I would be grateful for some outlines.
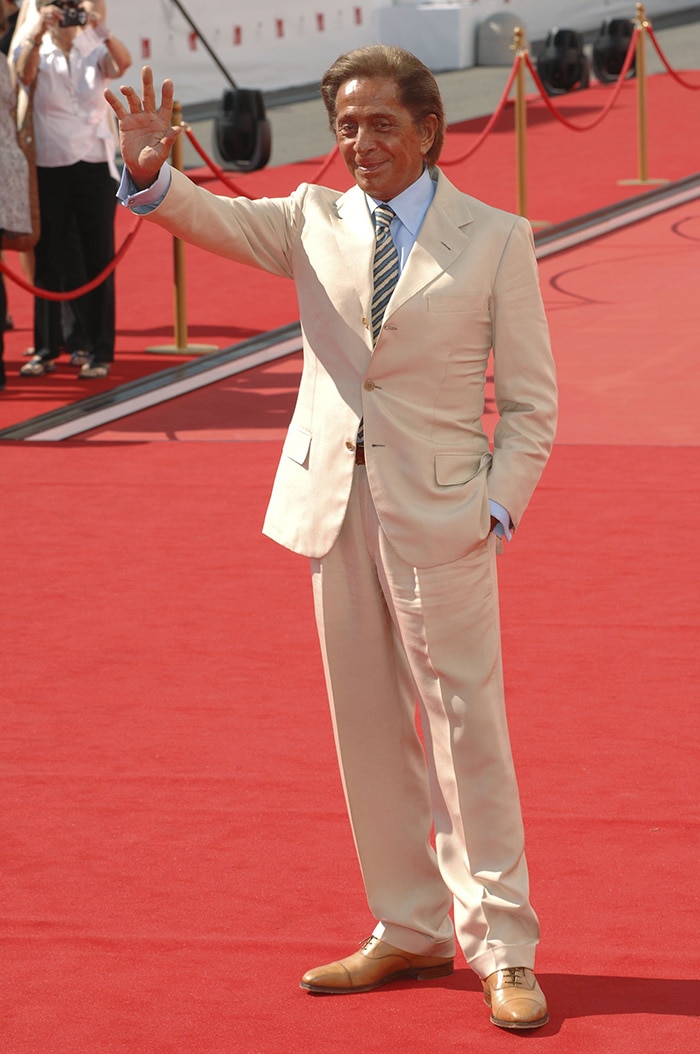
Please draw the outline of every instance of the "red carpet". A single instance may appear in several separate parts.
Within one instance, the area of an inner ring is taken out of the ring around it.
[[[306,565],[260,537],[259,526],[278,451],[278,443],[17,444],[5,448],[6,495],[2,523],[6,554],[12,554],[11,603],[5,606],[3,815],[6,834],[3,928],[6,1008],[4,1049],[10,1054],[143,1051],[320,1052],[364,1050],[498,1050],[508,1041],[489,1025],[473,977],[463,963],[453,978],[413,988],[395,986],[361,999],[313,999],[295,987],[306,966],[342,952],[369,929],[332,751],[309,601]],[[559,447],[515,546],[501,564],[510,715],[528,832],[534,897],[545,931],[538,966],[552,1003],[552,1022],[536,1040],[559,1052],[686,1052],[697,1029],[697,896],[690,877],[697,857],[697,759],[690,747],[696,725],[698,570],[679,524],[692,523],[698,511],[697,449]]]
[[[686,1054],[697,1046],[700,900],[694,881],[698,840],[698,718],[700,571],[691,533],[700,509],[696,282],[700,241],[695,205],[541,262],[562,391],[560,441],[519,534],[500,562],[509,713],[526,822],[534,901],[544,928],[537,969],[553,1010],[550,1024],[528,1038],[505,1035],[489,1025],[476,980],[460,958],[455,976],[421,985],[394,985],[360,998],[312,998],[296,987],[305,968],[349,951],[370,929],[336,769],[313,625],[307,564],[261,537],[260,528],[299,365],[293,357],[122,421],[72,443],[3,443],[2,706],[2,1052],[9,1054],[367,1054],[473,1051],[488,1054],[522,1041],[559,1054]],[[154,267],[135,250],[120,282],[122,369],[131,376],[166,365],[137,348],[166,334],[166,275],[139,300]],[[290,286],[277,282],[278,295],[228,278],[219,298],[196,304],[198,326],[237,326],[262,330],[295,318]],[[21,399],[18,378],[1,404],[5,424],[82,394],[66,367]],[[566,187],[553,179],[533,205],[550,220],[564,216]],[[585,208],[573,185],[571,216],[604,203],[599,163]],[[204,293],[222,265],[200,259],[189,271]],[[549,128],[547,157],[555,156],[560,130]]]

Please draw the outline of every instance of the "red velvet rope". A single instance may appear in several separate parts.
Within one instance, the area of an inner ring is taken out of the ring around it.
[[[670,76],[686,89],[695,91],[700,90],[700,84],[694,85],[690,84],[682,78],[671,67],[662,51],[651,26],[648,26],[647,31],[659,57]]]
[[[190,127],[185,126],[185,133],[196,151],[215,176],[226,186],[236,194],[253,200],[249,194],[238,187],[227,177],[224,171],[206,152],[194,135]],[[335,144],[309,183],[317,183],[318,179],[322,176],[333,161],[339,150]]]
[[[610,100],[596,118],[584,125],[576,124],[563,117],[548,97],[547,93],[528,54],[525,52],[525,61],[541,96],[552,115],[570,130],[582,132],[590,130],[600,124],[610,111],[617,100],[624,83],[626,75],[631,65],[634,56],[639,30],[635,29],[633,33],[625,60]]]
[[[249,194],[238,187],[230,180],[229,180],[221,167],[215,163],[211,157],[206,153],[193,134],[191,128],[184,126],[185,133],[196,151],[205,163],[219,180],[235,194],[253,200]]]
[[[481,146],[492,130],[498,118],[507,104],[508,98],[518,70],[518,65],[521,60],[521,56],[517,55],[515,59],[511,70],[509,78],[495,112],[490,119],[477,141],[463,154],[456,158],[448,160],[441,158],[440,162],[441,166],[447,166],[461,163],[470,157]]]
[[[625,60],[612,96],[599,115],[592,121],[585,125],[578,125],[563,117],[552,104],[527,52],[516,56],[513,63],[508,80],[496,109],[476,142],[458,157],[447,159],[443,157],[440,162],[443,167],[462,163],[478,150],[491,132],[506,105],[517,74],[519,63],[524,60],[544,101],[551,112],[562,124],[574,131],[587,131],[597,126],[608,114],[616,102],[633,59],[639,30],[635,29],[632,36]],[[226,186],[236,194],[250,198],[251,196],[237,187],[232,181],[227,178],[222,168],[214,162],[198,142],[188,126],[185,131],[194,148],[215,176]],[[335,144],[316,173],[308,182],[317,183],[335,158],[339,148]]]
[[[339,152],[338,144],[334,144],[330,151],[313,177],[308,181],[313,184],[317,184],[322,175],[324,175],[327,170],[335,159]]]
[[[82,286],[67,292],[60,292],[43,289],[35,286],[23,279],[0,261],[0,272],[26,291],[38,298],[53,301],[67,301],[75,299],[91,291],[102,283],[114,270],[125,254],[135,237],[142,223],[142,217],[140,217],[132,230],[126,237],[119,250],[104,270],[94,278]]]

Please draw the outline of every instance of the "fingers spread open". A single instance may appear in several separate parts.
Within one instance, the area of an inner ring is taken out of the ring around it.
[[[159,114],[166,122],[170,124],[173,102],[174,87],[171,79],[165,79],[162,86],[161,99],[161,104]]]
[[[153,71],[150,66],[144,66],[141,72],[141,93],[143,97],[143,108],[149,113],[156,113],[156,94],[153,85]]]
[[[109,88],[104,91],[104,97],[116,115],[117,119],[121,120],[126,116],[127,112],[121,101]]]
[[[142,109],[140,97],[133,87],[129,86],[122,86],[121,91],[127,101],[130,114],[140,113]]]

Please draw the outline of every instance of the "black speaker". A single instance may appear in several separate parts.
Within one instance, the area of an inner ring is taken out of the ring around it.
[[[223,95],[222,106],[215,120],[215,143],[220,158],[227,166],[240,171],[254,171],[262,168],[268,163],[271,152],[271,129],[266,117],[262,93],[257,90],[237,88],[226,90]]]
[[[593,45],[592,61],[594,74],[601,83],[610,83],[616,81],[621,73],[633,34],[633,23],[627,19],[618,18],[607,20],[603,23]],[[627,78],[635,77],[636,69],[636,56],[633,57]]]
[[[554,28],[549,33],[546,39],[544,49],[537,59],[537,73],[549,95],[556,95],[587,88],[590,81],[590,63],[584,51],[582,35],[575,30]]]

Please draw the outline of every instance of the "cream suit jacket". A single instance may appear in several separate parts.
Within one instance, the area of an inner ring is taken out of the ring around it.
[[[438,169],[435,194],[386,312],[383,328],[374,348],[368,323],[372,293],[373,224],[363,192],[356,186],[344,193],[304,183],[287,198],[251,200],[213,196],[174,170],[169,191],[151,218],[178,237],[221,255],[295,280],[303,337],[304,364],[297,402],[284,446],[263,528],[266,535],[308,557],[323,558],[333,546],[343,522],[353,478],[355,438],[363,417],[368,481],[382,528],[399,555],[415,567],[455,561],[488,537],[490,525],[489,497],[507,508],[516,527],[547,462],[555,432],[556,384],[529,223],[524,219],[493,208],[457,190]],[[485,375],[492,348],[498,420],[492,453],[482,425]]]

